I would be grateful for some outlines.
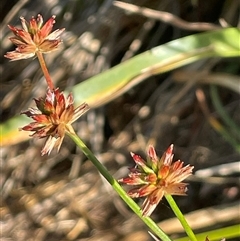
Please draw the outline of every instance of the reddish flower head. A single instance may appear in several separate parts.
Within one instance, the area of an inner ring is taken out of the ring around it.
[[[55,18],[54,14],[43,26],[43,19],[39,13],[36,20],[33,16],[29,22],[26,21],[24,17],[20,17],[23,29],[20,29],[13,26],[9,25],[8,26],[15,36],[9,38],[17,47],[15,51],[9,52],[4,57],[14,60],[26,59],[34,56],[38,51],[43,53],[47,53],[56,50],[61,42],[59,37],[65,29],[58,29],[51,33],[53,26],[55,22]]]
[[[157,156],[154,147],[150,145],[149,148],[147,161],[145,161],[138,155],[131,153],[132,156],[136,164],[135,168],[129,168],[130,172],[128,177],[121,179],[118,181],[129,185],[137,185],[138,187],[130,190],[128,193],[130,197],[135,198],[146,196],[142,209],[144,216],[150,216],[164,195],[168,194],[173,195],[186,195],[187,188],[187,184],[181,182],[186,178],[192,174],[193,166],[188,165],[184,167],[183,166],[184,163],[179,160],[173,163],[172,164],[173,156],[172,152],[173,150],[173,144],[169,147],[160,159]]]
[[[31,131],[35,132],[30,136],[42,138],[48,137],[44,147],[41,152],[43,155],[51,152],[54,147],[58,147],[57,148],[59,152],[65,133],[70,133],[75,134],[71,124],[79,118],[83,114],[90,108],[88,106],[85,102],[75,109],[73,104],[74,102],[72,94],[70,94],[65,98],[64,94],[57,89],[53,90],[48,89],[46,94],[46,98],[34,99],[36,104],[37,108],[30,108],[22,113],[33,119],[34,121],[19,130]]]

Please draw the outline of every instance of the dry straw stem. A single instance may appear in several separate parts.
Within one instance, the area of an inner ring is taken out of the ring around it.
[[[166,23],[177,27],[181,29],[189,30],[194,31],[205,31],[221,29],[221,27],[220,26],[209,23],[199,22],[193,22],[191,23],[184,20],[170,13],[162,11],[153,10],[148,8],[136,6],[136,5],[131,4],[118,1],[114,1],[114,6],[128,11],[132,13],[141,15],[151,19],[159,20]]]
[[[200,76],[200,77],[197,81],[198,83],[203,84],[214,84],[222,86],[227,88],[239,94],[240,94],[240,90],[239,86],[240,86],[240,78],[234,75],[223,73],[207,73],[203,75],[201,71],[201,73],[198,71],[175,71],[173,74],[173,79],[178,82],[185,82],[190,81],[192,80],[192,76]]]

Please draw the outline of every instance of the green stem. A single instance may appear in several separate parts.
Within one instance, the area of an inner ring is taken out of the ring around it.
[[[168,194],[166,195],[165,196],[165,197],[174,213],[175,213],[176,217],[178,218],[187,234],[191,241],[197,241],[196,237],[186,220],[184,216],[178,206],[175,201],[172,197],[172,196]]]
[[[40,65],[46,80],[48,86],[52,91],[54,88],[54,86],[50,75],[46,66],[45,61],[41,52],[39,51],[37,51],[36,54],[39,60]]]
[[[221,102],[218,92],[217,86],[215,85],[210,85],[210,93],[212,101],[213,104],[219,115],[222,119],[225,124],[231,128],[233,134],[234,133],[237,139],[238,138],[240,137],[240,128],[233,120],[227,112],[225,108],[224,108],[222,103]]]
[[[75,134],[67,133],[70,137],[83,152],[89,160],[91,160],[93,164],[97,167],[98,170],[105,178],[110,184],[113,188],[129,207],[135,212],[150,229],[160,238],[164,241],[171,241],[171,240],[157,225],[151,218],[147,217],[143,217],[142,214],[140,207],[134,202],[122,188],[119,184],[112,176],[107,170],[98,160],[81,139]]]

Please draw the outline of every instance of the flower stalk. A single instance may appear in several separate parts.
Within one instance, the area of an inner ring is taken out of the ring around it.
[[[190,239],[192,241],[197,241],[197,239],[191,228],[188,223],[178,206],[172,196],[168,194],[166,194],[165,197],[174,213],[182,225],[186,233]]]
[[[91,162],[96,166],[98,170],[104,177],[118,194],[123,200],[142,220],[161,240],[166,241],[171,241],[171,240],[157,225],[151,218],[143,216],[140,208],[128,195],[119,184],[112,176],[96,157],[80,138],[75,134],[70,133],[66,133],[75,143],[82,151]]]
[[[48,86],[50,90],[53,90],[54,88],[54,86],[50,75],[44,60],[42,52],[38,51],[36,53],[37,56],[42,70]]]

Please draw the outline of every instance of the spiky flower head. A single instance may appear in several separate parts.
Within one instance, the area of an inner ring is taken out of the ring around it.
[[[133,153],[131,155],[136,164],[136,166],[132,168],[129,168],[130,172],[128,177],[120,179],[119,182],[124,183],[128,185],[134,185],[139,186],[128,191],[129,196],[133,198],[143,197],[145,196],[146,198],[143,203],[142,210],[144,216],[150,216],[164,195],[168,194],[173,195],[186,195],[187,188],[187,184],[182,182],[186,178],[192,174],[193,166],[188,165],[183,168],[183,162],[179,160],[173,163],[172,164],[173,156],[173,145],[170,146],[162,156],[161,158],[158,157],[155,150],[153,146],[149,145],[147,161],[143,160],[140,156]]]
[[[22,113],[33,119],[35,121],[19,129],[22,130],[35,132],[30,136],[34,137],[43,138],[47,137],[48,138],[41,152],[42,155],[50,153],[55,146],[59,152],[63,140],[66,133],[74,134],[75,133],[71,124],[75,121],[89,109],[89,106],[85,103],[74,109],[74,101],[73,97],[71,93],[66,98],[63,93],[56,89],[52,90],[48,89],[45,98],[34,99],[36,104],[36,108],[30,108]]]
[[[8,26],[15,36],[8,38],[18,47],[13,51],[9,52],[4,56],[12,60],[12,61],[17,60],[30,58],[34,56],[38,51],[43,53],[47,53],[53,51],[57,49],[61,42],[59,37],[65,29],[58,29],[51,33],[53,26],[55,22],[55,14],[43,25],[43,20],[42,15],[38,14],[37,18],[32,17],[28,23],[24,17],[20,17],[21,22],[23,30],[22,29],[9,25]]]

